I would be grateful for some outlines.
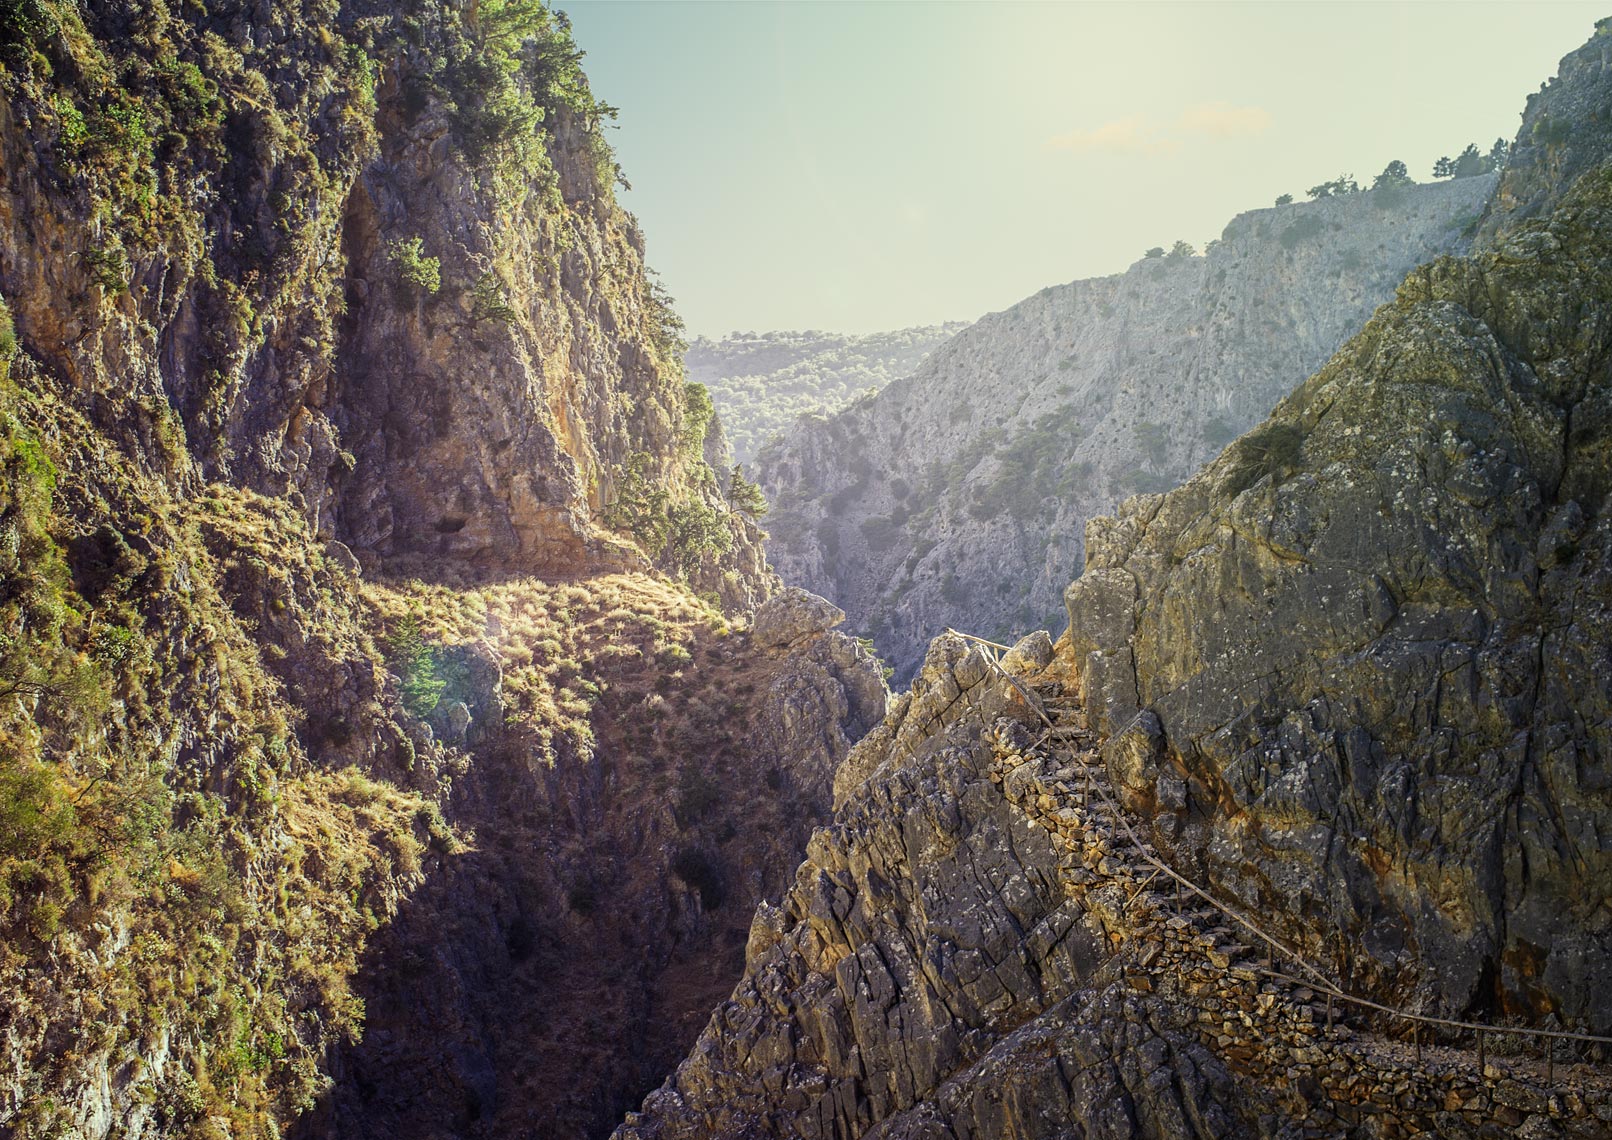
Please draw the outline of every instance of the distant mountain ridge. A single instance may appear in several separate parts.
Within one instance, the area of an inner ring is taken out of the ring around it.
[[[950,339],[913,374],[828,419],[801,422],[757,457],[756,475],[771,501],[769,555],[784,578],[834,599],[907,680],[931,637],[947,625],[1005,638],[1039,627],[1058,628],[1061,591],[1083,564],[1085,522],[1136,492],[1160,492],[1178,483],[1260,419],[1387,300],[1410,267],[1467,246],[1496,178],[1482,176],[1252,210],[1234,218],[1204,255],[1145,257],[1121,274],[1050,287]]]
[[[770,437],[789,428],[801,415],[834,415],[861,394],[878,390],[915,370],[934,349],[968,326],[967,321],[945,323],[862,335],[807,331],[734,332],[719,340],[700,337],[690,345],[686,358],[690,380],[707,385],[739,462],[747,464]]]

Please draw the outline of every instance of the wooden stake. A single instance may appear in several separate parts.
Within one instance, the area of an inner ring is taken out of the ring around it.
[[[1482,1030],[1478,1030],[1478,1066],[1480,1079],[1482,1078],[1486,1068],[1485,1059],[1485,1036]]]
[[[1329,1035],[1333,1027],[1333,995],[1328,992],[1327,999],[1326,1022],[1327,1031]]]
[[[1547,1037],[1547,1085],[1554,1085],[1554,1066],[1553,1062],[1554,1048],[1554,1037]]]

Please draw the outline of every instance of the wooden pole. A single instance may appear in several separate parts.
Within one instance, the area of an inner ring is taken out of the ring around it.
[[[1486,1068],[1485,1057],[1485,1036],[1482,1030],[1478,1030],[1478,1066],[1480,1079],[1482,1078]]]
[[[1554,1085],[1554,1066],[1553,1062],[1554,1052],[1554,1038],[1550,1036],[1547,1040],[1547,1085]]]
[[[1328,992],[1327,999],[1326,1022],[1326,1027],[1329,1035],[1333,1027],[1333,995]]]

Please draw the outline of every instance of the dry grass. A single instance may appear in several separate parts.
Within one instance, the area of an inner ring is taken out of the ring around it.
[[[620,573],[567,582],[545,582],[534,577],[467,589],[421,583],[365,583],[364,594],[383,632],[412,616],[428,640],[440,645],[485,644],[502,666],[506,724],[535,738],[540,755],[551,765],[563,747],[589,757],[595,744],[593,710],[608,691],[616,708],[640,702],[652,718],[660,701],[649,698],[684,679],[681,671],[734,632],[726,617],[685,588],[650,574]]]

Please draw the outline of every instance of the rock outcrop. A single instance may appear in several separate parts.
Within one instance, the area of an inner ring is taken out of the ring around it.
[[[1171,889],[1149,844],[1137,844],[1098,754],[1071,721],[1082,714],[1047,684],[1053,733],[1023,719],[1038,692],[1010,684],[976,651],[939,639],[919,676],[923,689],[976,693],[932,726],[922,751],[904,755],[888,747],[812,843],[783,906],[757,910],[744,979],[714,1014],[694,1052],[616,1133],[616,1140],[756,1140],[767,1137],[1049,1140],[1070,1136],[1145,1138],[1436,1134],[1471,1138],[1519,1129],[1543,1137],[1597,1137],[1612,1120],[1612,1088],[1602,1076],[1512,1058],[1492,1064],[1468,1046],[1413,1047],[1387,1038],[1345,1006],[1333,1007],[1301,976],[1305,966],[1268,951],[1232,911]],[[891,738],[906,718],[898,705],[884,729]]]
[[[1051,287],[1003,312],[986,317],[939,348],[918,371],[827,420],[805,421],[758,457],[757,477],[771,500],[769,555],[784,577],[844,606],[854,629],[871,636],[902,682],[911,677],[933,632],[949,624],[1008,642],[1033,628],[1057,628],[1061,590],[1083,565],[1083,524],[1136,491],[1162,491],[1180,482],[1256,422],[1354,333],[1411,268],[1440,253],[1462,249],[1495,181],[1484,177],[1407,188],[1393,204],[1373,192],[1253,211],[1237,216],[1205,255],[1143,259],[1121,275]]]
[[[1097,728],[1121,735],[1141,712],[1154,727],[1125,780],[1130,805],[1156,818],[1155,837],[1184,865],[1197,866],[1370,989],[1445,1012],[1545,1018],[1612,1031],[1612,998],[1584,981],[1612,970],[1612,929],[1596,902],[1612,875],[1606,840],[1612,808],[1599,758],[1612,746],[1603,609],[1612,598],[1609,558],[1606,348],[1612,335],[1612,175],[1590,132],[1562,167],[1586,169],[1542,214],[1521,210],[1468,258],[1444,258],[1411,274],[1390,304],[1264,423],[1177,492],[1135,499],[1087,529],[1088,572],[1068,589],[1069,652],[1079,664]],[[1605,104],[1609,37],[1599,36],[1564,63],[1555,87],[1532,102],[1516,151],[1527,170],[1552,162],[1536,128],[1558,107]]]

